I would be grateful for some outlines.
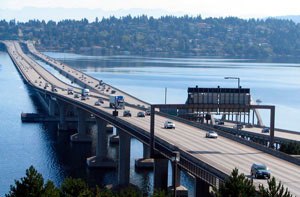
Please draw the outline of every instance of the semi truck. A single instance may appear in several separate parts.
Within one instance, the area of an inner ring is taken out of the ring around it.
[[[81,95],[86,97],[87,95],[88,97],[90,92],[89,89],[85,89],[87,88],[83,89],[82,88]]]
[[[123,109],[125,109],[125,105],[124,98],[123,96],[111,96],[110,94],[109,100],[109,104],[110,108]]]

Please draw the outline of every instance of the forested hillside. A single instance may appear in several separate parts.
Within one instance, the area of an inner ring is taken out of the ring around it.
[[[289,20],[271,19],[259,20],[253,19],[245,20],[233,17],[221,18],[208,18],[204,19],[200,17],[179,17],[167,16],[156,19],[152,17],[143,16],[137,17],[126,16],[121,18],[110,17],[90,22],[85,18],[79,21],[71,20],[66,20],[58,22],[50,21],[48,22],[35,20],[24,23],[20,23],[13,21],[0,21],[0,39],[14,39],[35,40],[40,48],[47,50],[70,51],[78,53],[119,54],[148,54],[153,53],[176,54],[183,53],[206,56],[249,57],[260,57],[299,56],[300,52],[300,25]]]

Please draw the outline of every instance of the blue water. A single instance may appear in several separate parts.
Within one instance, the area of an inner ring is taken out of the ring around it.
[[[84,56],[72,54],[54,53],[45,53],[59,59],[93,76],[122,89],[146,101],[153,103],[164,103],[164,93],[166,86],[168,91],[167,98],[167,103],[184,103],[187,96],[187,87],[192,87],[197,85],[201,87],[236,87],[238,83],[234,80],[224,80],[224,76],[237,76],[241,78],[241,86],[250,88],[254,98],[262,100],[264,104],[276,104],[276,127],[300,131],[299,123],[300,101],[300,64],[272,63],[260,63],[253,60],[242,60],[187,58],[158,58],[123,56],[99,57]],[[95,141],[92,145],[84,144],[73,144],[69,142],[70,132],[58,132],[56,126],[52,124],[22,124],[20,117],[20,112],[34,112],[41,111],[40,106],[31,90],[24,84],[9,57],[6,53],[0,51],[0,109],[0,197],[8,192],[10,185],[25,174],[25,170],[32,164],[43,174],[44,178],[53,180],[59,186],[63,179],[68,176],[84,178],[91,185],[97,184],[102,185],[115,184],[117,173],[112,170],[89,170],[86,166],[86,158],[95,154]],[[145,171],[134,172],[134,160],[142,156],[142,144],[133,138],[131,144],[131,174],[130,181],[139,186],[145,191],[151,191],[153,183],[153,173]],[[184,185],[193,193],[193,179],[184,173],[181,178]],[[112,158],[117,158],[117,147],[109,147],[109,153]],[[44,64],[40,63],[57,76],[58,72]],[[68,79],[60,78],[69,83]],[[264,117],[268,115],[262,112]],[[95,132],[91,132],[94,138]]]
[[[240,77],[242,87],[251,89],[251,94],[254,99],[260,99],[263,104],[276,105],[276,122],[275,127],[278,128],[300,131],[299,119],[300,109],[300,64],[295,61],[297,63],[281,63],[261,61],[249,59],[215,59],[193,58],[169,58],[126,56],[86,56],[73,54],[57,53],[45,53],[48,55],[65,62],[84,72],[124,90],[142,99],[151,103],[164,103],[165,88],[167,88],[167,103],[184,103],[187,98],[187,88],[196,86],[203,87],[237,87],[237,80],[225,80],[224,77],[229,76]],[[265,110],[260,110],[265,124],[269,125],[269,111]],[[294,62],[290,59],[289,62]]]

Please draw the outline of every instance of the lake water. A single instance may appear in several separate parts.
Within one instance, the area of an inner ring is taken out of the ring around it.
[[[260,99],[263,104],[276,105],[276,122],[275,127],[278,128],[300,131],[300,126],[298,123],[300,120],[300,63],[278,63],[258,62],[255,60],[221,59],[183,58],[157,58],[145,57],[123,56],[85,56],[73,54],[55,53],[45,53],[48,55],[58,59],[78,69],[119,88],[126,91],[135,96],[151,103],[164,103],[165,88],[167,88],[167,103],[184,103],[187,98],[187,88],[196,86],[203,87],[224,87],[233,88],[237,87],[237,80],[225,80],[224,77],[229,76],[240,77],[242,87],[251,89],[251,94],[254,99]],[[266,110],[261,110],[264,122],[266,126],[269,122],[269,112]]]
[[[165,87],[168,91],[167,98],[167,103],[185,103],[187,96],[187,88],[195,86],[204,87],[237,87],[237,80],[224,80],[224,76],[237,76],[241,78],[241,83],[243,87],[251,88],[251,92],[255,99],[261,99],[263,103],[276,105],[276,127],[300,131],[299,123],[300,101],[300,64],[294,63],[259,63],[253,60],[242,60],[187,58],[159,58],[124,56],[96,57],[59,53],[45,53],[48,55],[61,60],[74,67],[151,103],[163,103]],[[26,170],[30,165],[34,165],[43,175],[45,179],[52,179],[58,186],[65,177],[69,176],[82,178],[88,181],[91,185],[98,184],[103,185],[116,183],[116,172],[112,170],[89,170],[86,166],[86,158],[95,154],[95,145],[81,144],[73,144],[69,142],[70,132],[57,132],[56,125],[50,124],[22,124],[20,117],[21,112],[36,112],[41,110],[39,105],[30,89],[24,84],[9,57],[6,53],[0,51],[0,108],[0,191],[0,197],[9,191],[9,185],[13,184],[14,180],[24,176]],[[132,138],[131,149],[131,182],[139,186],[145,191],[151,191],[153,175],[150,171],[134,171],[134,160],[142,156],[142,144]],[[182,183],[193,193],[193,181],[188,175],[182,174]],[[109,148],[109,155],[114,158],[117,156],[117,148],[113,146]],[[45,67],[58,76],[57,71],[42,63]],[[268,114],[262,113],[265,118]]]

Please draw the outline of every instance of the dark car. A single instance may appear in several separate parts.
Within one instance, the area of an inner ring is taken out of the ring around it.
[[[247,128],[253,128],[253,125],[250,123],[249,123],[244,126]]]
[[[145,115],[148,115],[146,116],[151,115],[151,111],[152,110],[148,109],[145,111]]]
[[[257,178],[265,178],[269,179],[271,176],[271,174],[269,170],[266,165],[262,164],[260,164],[254,163],[251,167],[251,171],[250,173],[252,177]]]
[[[102,105],[104,102],[102,98],[99,98],[98,100]]]
[[[141,111],[137,113],[137,117],[145,117],[145,113]]]
[[[126,117],[131,117],[131,112],[129,110],[125,110],[123,113],[123,116]]]
[[[262,129],[262,133],[269,133],[270,132],[270,128],[266,127]]]
[[[241,124],[237,124],[233,126],[234,129],[241,130],[243,129],[243,125]]]
[[[219,125],[224,125],[224,121],[220,120],[216,123]]]

